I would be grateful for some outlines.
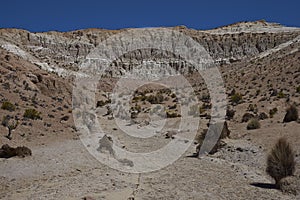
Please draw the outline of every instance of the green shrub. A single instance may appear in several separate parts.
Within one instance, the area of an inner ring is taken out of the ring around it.
[[[254,118],[252,118],[249,122],[247,126],[247,130],[251,130],[260,128],[260,124],[258,119]]]
[[[284,91],[280,91],[277,95],[278,98],[285,98],[286,95],[282,92]]]
[[[267,166],[266,171],[271,177],[275,179],[276,184],[277,188],[279,185],[279,181],[283,178],[294,175],[295,169],[295,164],[296,166],[295,160],[295,156],[293,151],[290,145],[285,138],[280,138],[268,156],[267,161]]]
[[[7,101],[6,101],[2,103],[1,109],[7,110],[10,111],[15,111],[16,108],[15,105]]]
[[[232,103],[239,104],[242,100],[243,98],[241,94],[240,93],[236,93],[232,95],[231,98]]]
[[[37,119],[41,119],[40,115],[41,113],[34,109],[26,109],[24,113],[23,117],[35,120]]]

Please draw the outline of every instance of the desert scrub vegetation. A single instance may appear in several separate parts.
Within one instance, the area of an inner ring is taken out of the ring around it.
[[[247,109],[247,110],[251,112],[256,113],[258,112],[258,109],[256,104],[249,104],[249,105]]]
[[[13,120],[12,117],[11,118],[8,114],[7,116],[4,116],[2,120],[1,124],[8,129],[8,135],[6,136],[10,141],[12,138],[12,131],[16,129],[19,123],[18,122],[18,121]]]
[[[295,170],[295,165],[296,165],[294,152],[291,146],[287,141],[285,137],[279,139],[269,154],[267,158],[267,165],[266,172],[275,180],[275,184],[278,189],[280,180],[288,176],[292,176],[294,174]]]
[[[233,104],[237,104],[241,103],[241,102],[243,98],[243,97],[240,93],[236,93],[231,96],[231,101]]]
[[[2,103],[1,109],[10,111],[12,111],[10,112],[15,111],[16,107],[15,105],[10,102],[6,101]]]
[[[31,156],[32,154],[31,150],[27,147],[23,146],[20,146],[15,148],[11,147],[7,144],[5,144],[1,147],[0,152],[0,158],[8,158],[16,156],[21,157]]]
[[[258,119],[257,118],[254,118],[250,119],[249,123],[247,125],[247,130],[251,130],[260,128],[260,124]]]
[[[283,120],[283,122],[286,122],[297,121],[298,117],[298,111],[295,105],[291,105],[286,111],[286,114]]]
[[[278,98],[285,98],[286,95],[282,92],[284,91],[280,91],[277,95]]]
[[[299,93],[300,93],[300,87],[299,85],[296,89],[296,92]]]
[[[242,117],[242,122],[241,120],[242,123],[247,122],[253,118],[256,117],[251,113],[245,113]]]
[[[273,118],[274,116],[278,111],[278,109],[276,107],[270,110],[269,111],[270,118]]]
[[[181,115],[176,112],[167,110],[166,113],[167,118],[172,118],[181,117]]]
[[[265,112],[261,112],[258,116],[259,120],[264,120],[268,118],[268,116]]]
[[[41,113],[34,109],[26,109],[23,115],[24,118],[26,118],[34,120],[38,119],[42,119],[40,115]]]
[[[103,100],[97,101],[96,107],[102,107],[112,102],[111,101],[110,99],[106,100],[105,101]]]
[[[159,94],[146,96],[146,99],[149,103],[154,104],[159,104],[163,102],[164,100],[164,99],[163,95],[158,93]]]

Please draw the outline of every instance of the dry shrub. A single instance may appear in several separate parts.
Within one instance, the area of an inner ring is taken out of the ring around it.
[[[260,128],[260,124],[258,119],[256,118],[252,118],[247,125],[247,130],[251,130]]]
[[[32,154],[31,150],[28,148],[24,146],[14,148],[9,146],[10,145],[6,144],[2,146],[0,150],[0,158],[8,158],[16,156],[21,157],[31,156]]]
[[[1,109],[7,110],[13,112],[11,111],[15,111],[16,107],[15,105],[7,101],[6,101],[2,103]]]
[[[285,138],[280,138],[275,145],[270,153],[267,158],[267,166],[266,171],[271,177],[275,179],[275,183],[277,187],[279,187],[279,183],[281,179],[294,174],[295,170],[295,165],[296,165],[294,152],[293,152],[292,148]]]
[[[249,113],[245,113],[242,117],[242,123],[247,122],[251,119],[255,117],[253,114]]]

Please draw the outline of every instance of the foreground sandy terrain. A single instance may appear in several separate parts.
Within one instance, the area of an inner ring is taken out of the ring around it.
[[[264,172],[266,155],[269,144],[281,135],[287,135],[295,147],[299,147],[299,136],[296,131],[300,128],[299,124],[293,123],[284,127],[280,124],[274,125],[272,129],[268,128],[262,128],[258,131],[254,131],[239,139],[227,139],[227,146],[216,154],[198,159],[189,157],[196,150],[194,145],[176,162],[161,170],[143,174],[129,174],[112,169],[101,163],[89,154],[80,140],[72,140],[58,141],[48,144],[32,147],[33,155],[25,159],[19,158],[3,159],[0,166],[1,174],[1,199],[79,199],[85,197],[91,197],[95,199],[128,199],[132,198],[137,199],[292,199],[297,197],[283,194],[281,191],[250,185],[256,183],[271,185],[272,181]],[[238,135],[241,133],[232,127],[232,135]],[[156,137],[161,140],[169,140],[160,135]],[[107,120],[107,127],[112,121]],[[141,150],[137,146],[133,146],[137,150]],[[239,146],[241,150],[237,150]]]

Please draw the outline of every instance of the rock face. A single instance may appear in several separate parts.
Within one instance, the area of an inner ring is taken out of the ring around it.
[[[71,74],[80,68],[80,63],[90,51],[102,41],[115,34],[127,31],[125,30],[119,30],[115,31],[99,29],[92,29],[80,30],[69,32],[58,32],[32,33],[24,30],[12,29],[0,29],[0,46],[5,49],[18,55],[32,62],[49,71],[54,71],[62,75]],[[183,27],[175,27],[170,29],[176,30],[191,37],[205,48],[216,63],[228,63],[258,55],[263,52],[285,43],[297,37],[300,33],[300,29],[285,27],[275,24],[267,23],[263,21],[256,22],[238,23],[227,27],[206,31],[194,30]],[[119,76],[124,73],[123,71],[129,70],[139,65],[148,60],[160,60],[160,64],[163,68],[168,65],[185,74],[189,72],[190,64],[183,60],[169,53],[151,49],[141,49],[120,57],[111,64],[112,69],[107,75],[114,76]],[[161,73],[169,73],[167,70]],[[115,46],[111,48],[117,49]]]

